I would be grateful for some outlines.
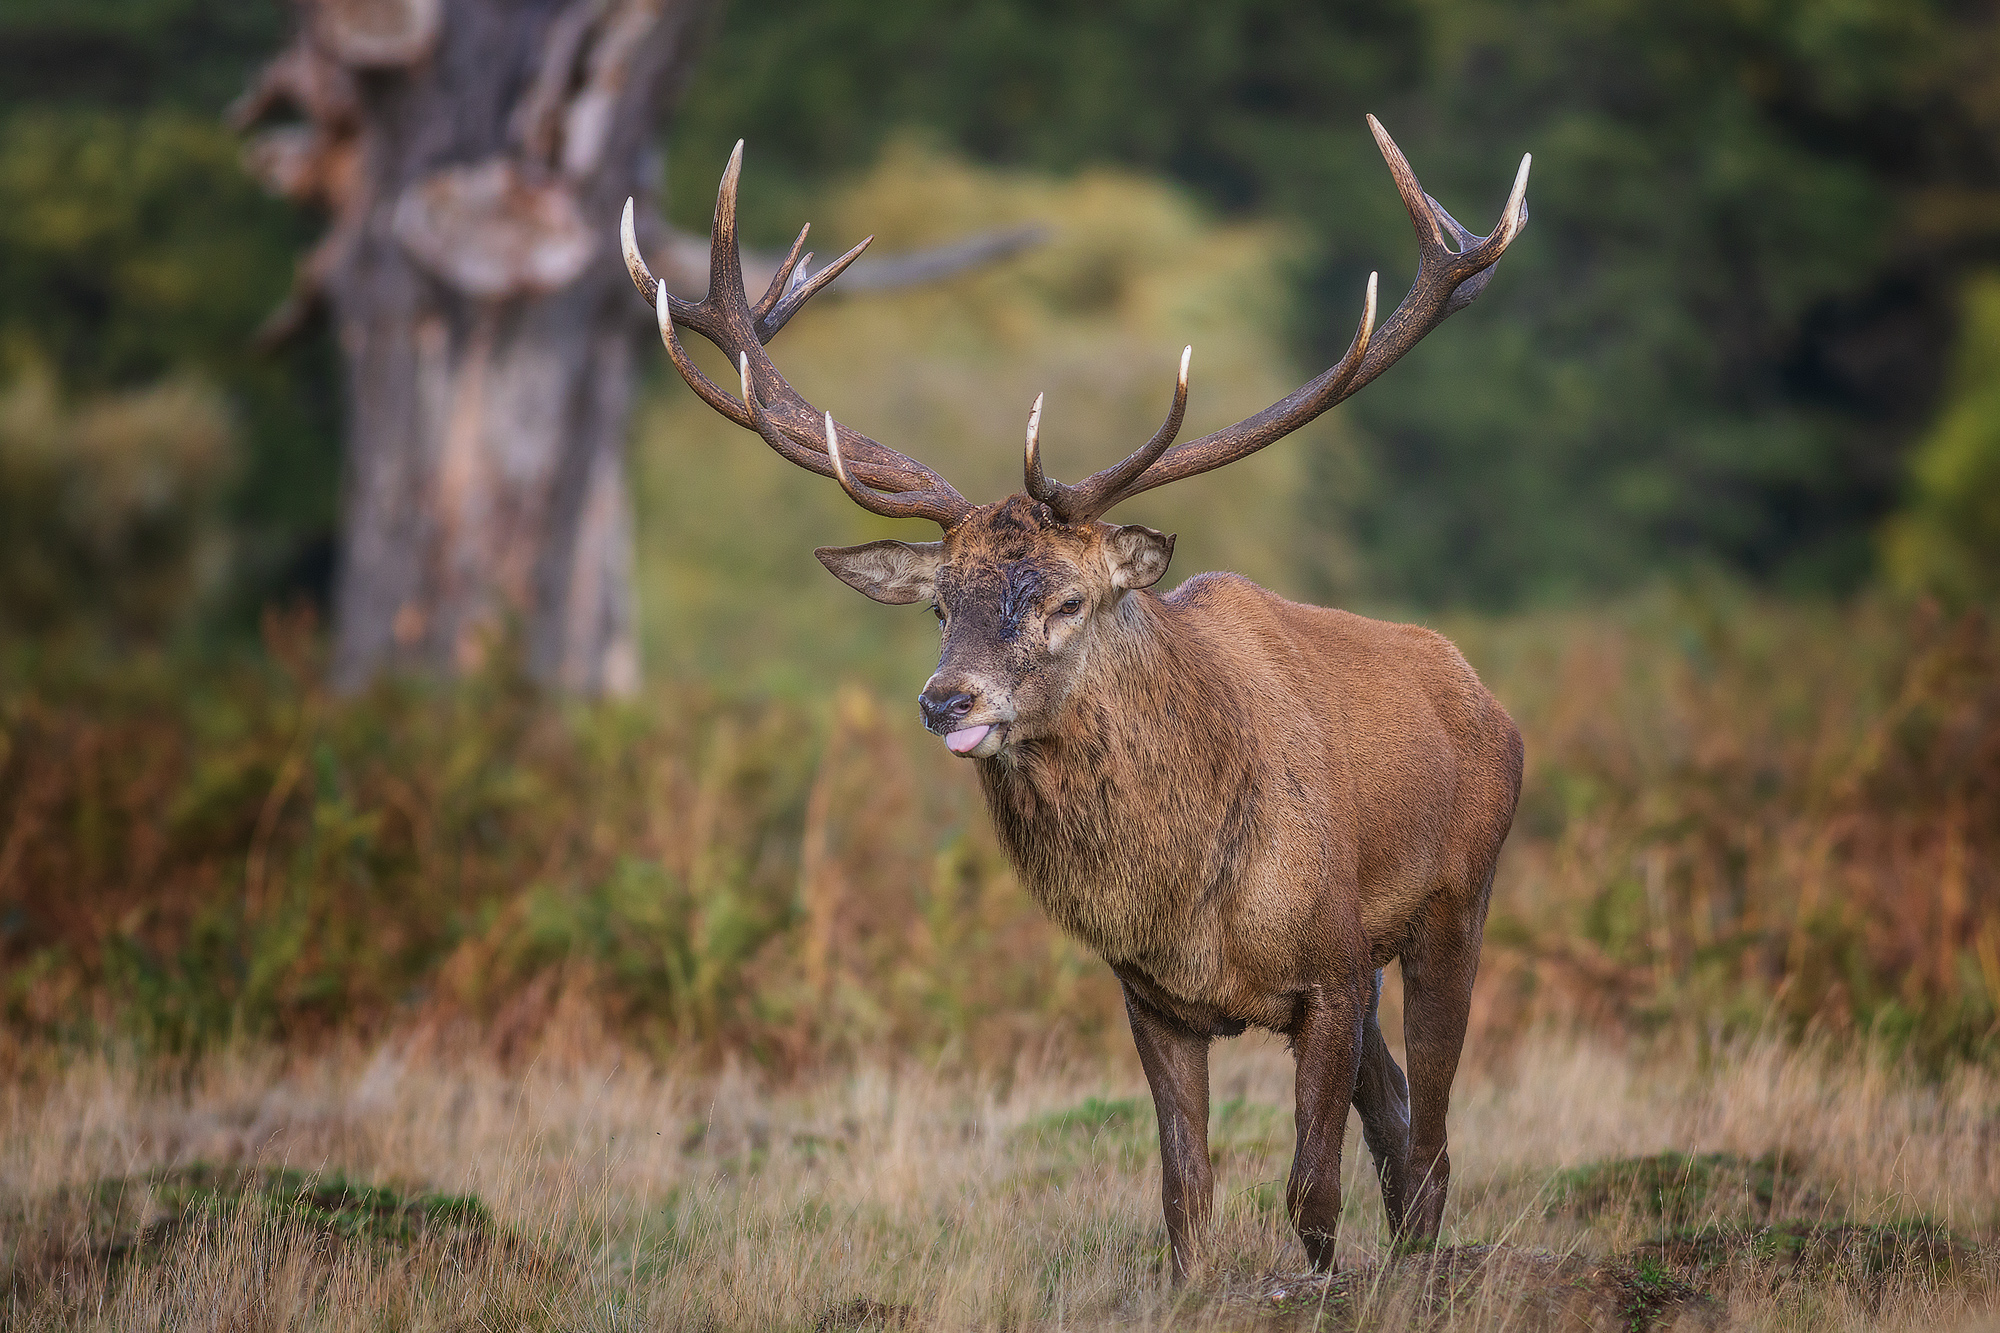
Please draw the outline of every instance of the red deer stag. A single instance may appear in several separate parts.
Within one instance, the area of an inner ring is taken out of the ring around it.
[[[675,365],[697,395],[795,464],[834,478],[866,510],[939,523],[941,542],[882,541],[815,552],[834,576],[880,603],[929,602],[942,624],[941,662],[919,696],[923,725],[974,761],[999,838],[1026,886],[1053,919],[1107,960],[1122,984],[1133,1036],[1156,1103],[1173,1271],[1182,1280],[1201,1262],[1212,1208],[1208,1147],[1208,1043],[1255,1025],[1286,1036],[1296,1059],[1296,1148],[1286,1196],[1289,1215],[1315,1267],[1333,1263],[1347,1106],[1358,1108],[1393,1233],[1415,1241],[1437,1236],[1447,1190],[1446,1111],[1466,1025],[1495,862],[1515,811],[1524,756],[1517,728],[1450,642],[1431,631],[1288,602],[1233,574],[1200,574],[1165,596],[1148,591],[1165,575],[1175,538],[1145,527],[1101,522],[1112,506],[1152,488],[1222,466],[1278,440],[1362,388],[1479,292],[1525,221],[1526,157],[1494,233],[1476,237],[1426,195],[1401,152],[1372,116],[1368,121],[1415,227],[1421,263],[1413,288],[1377,332],[1372,274],[1358,331],[1340,362],[1284,400],[1235,425],[1175,446],[1188,395],[1186,352],[1165,425],[1129,458],[1072,486],[1048,479],[1039,454],[1040,400],[1027,423],[1024,493],[976,507],[930,469],[818,412],[778,374],[763,345],[863,247],[811,274],[803,230],[761,300],[748,302],[735,238],[740,142],[721,181],[711,240],[710,291],[698,305],[675,299],[647,271],[625,212],[624,254]],[[1385,1045],[1376,1017],[1383,966],[1403,966],[1408,1082]],[[705,377],[680,342],[681,326],[702,334],[737,363],[741,400]]]

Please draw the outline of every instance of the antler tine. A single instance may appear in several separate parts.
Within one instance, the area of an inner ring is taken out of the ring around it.
[[[1469,305],[1490,281],[1492,267],[1525,226],[1528,215],[1525,190],[1533,155],[1524,153],[1501,218],[1489,235],[1480,238],[1459,224],[1423,190],[1402,152],[1373,115],[1367,119],[1410,215],[1420,248],[1419,272],[1410,290],[1385,322],[1368,355],[1346,392],[1350,395],[1373,380],[1451,314]],[[1441,228],[1449,230],[1459,247],[1455,250],[1446,244]]]
[[[931,519],[949,531],[974,507],[949,486],[887,496],[859,483],[850,472],[844,457],[835,422],[830,412],[824,414],[825,441],[827,453],[834,475],[847,494],[865,509],[885,517]]]
[[[794,271],[802,261],[802,251],[810,229],[810,223],[805,223],[801,228],[786,257],[774,274],[764,294],[753,309],[753,313],[761,323],[779,301],[790,289]],[[810,252],[804,252],[804,261],[810,261]]]
[[[1426,194],[1404,155],[1374,116],[1367,120],[1408,211],[1419,248],[1419,270],[1412,287],[1378,331],[1374,327],[1379,279],[1370,274],[1362,319],[1342,361],[1293,394],[1245,421],[1169,449],[1090,508],[1095,517],[1124,499],[1169,482],[1219,467],[1256,451],[1304,425],[1359,390],[1385,370],[1452,313],[1469,304],[1486,285],[1499,258],[1525,226],[1528,215],[1525,190],[1532,157],[1524,156],[1500,221],[1487,237],[1475,236]]]
[[[1502,219],[1502,229],[1504,233],[1504,244],[1509,244],[1524,228],[1528,219],[1526,189],[1532,162],[1532,153],[1524,153],[1516,175]]]
[[[1065,521],[1079,525],[1089,523],[1111,507],[1127,485],[1140,476],[1172,445],[1183,422],[1188,398],[1189,370],[1192,348],[1190,344],[1184,350],[1179,365],[1173,402],[1164,423],[1147,443],[1116,465],[1101,471],[1072,486],[1049,484],[1053,494],[1045,499]]]
[[[1378,275],[1371,272],[1365,291],[1362,313],[1349,347],[1339,362],[1285,399],[1235,425],[1188,442],[1172,450],[1105,500],[1099,514],[1127,498],[1176,480],[1220,467],[1257,451],[1296,430],[1346,397],[1370,347],[1377,309]]]
[[[1389,168],[1394,183],[1409,213],[1421,252],[1449,251],[1432,210],[1436,205],[1429,198],[1405,156],[1376,117],[1368,113],[1366,121]]]
[[[654,305],[665,290],[643,259],[637,243],[634,200],[628,196],[621,216],[620,229],[621,250],[628,272],[638,289],[649,305]],[[664,293],[677,319],[685,319],[696,313],[696,306]]]
[[[797,310],[842,273],[872,244],[874,237],[870,235],[844,254],[827,265],[816,274],[806,277],[803,264],[810,262],[811,254],[807,254],[788,291],[782,296],[768,315],[760,318],[759,336],[767,340],[783,327]]]
[[[826,475],[832,475],[831,465],[815,451],[806,449],[777,429],[763,410],[763,405],[754,388],[748,352],[739,354],[738,364],[742,397],[742,407],[747,418],[746,424],[757,432],[774,451],[791,462]]]
[[[745,404],[734,399],[707,377],[693,361],[678,337],[674,306],[681,303],[669,293],[663,284],[656,284],[655,310],[658,328],[671,361],[691,388],[713,409],[739,426],[752,426],[752,420]]]
[[[737,206],[744,142],[739,138],[733,149],[719,186],[712,223],[710,251],[710,277],[708,293],[701,305],[705,313],[726,319],[739,312],[750,315],[743,277],[737,231]]]
[[[1045,394],[1038,394],[1032,406],[1025,433],[1024,472],[1024,487],[1027,494],[1035,500],[1049,504],[1055,499],[1061,487],[1048,481],[1042,467],[1039,450],[1039,429]]]
[[[932,518],[948,529],[974,507],[947,484],[939,481],[935,486],[899,494],[893,500],[856,481],[839,445],[839,432],[847,429],[834,423],[830,412],[822,415],[835,446],[822,453],[804,448],[778,428],[769,416],[754,386],[750,356],[747,352],[739,355],[738,367],[746,422],[773,450],[791,462],[818,473],[835,477],[854,498],[872,511],[886,516]]]
[[[1532,155],[1524,155],[1501,220],[1491,238],[1478,237],[1460,224],[1433,199],[1426,195],[1425,200],[1433,214],[1453,235],[1458,255],[1463,256],[1482,244],[1497,241],[1502,250],[1525,226],[1528,214],[1525,198],[1525,188]],[[1447,300],[1442,318],[1468,306],[1489,283],[1495,268],[1489,265],[1460,282]]]
[[[649,305],[654,304],[660,284],[643,259],[637,243],[634,199],[628,196],[622,211],[620,225],[621,250],[629,275]]]
[[[836,476],[836,464],[824,445],[822,414],[784,380],[762,345],[812,297],[838,276],[866,247],[868,240],[809,278],[810,254],[803,251],[807,232],[802,230],[785,262],[756,307],[750,306],[744,286],[737,237],[737,201],[744,144],[737,142],[719,185],[711,237],[709,292],[700,303],[691,304],[671,295],[650,271],[638,250],[631,200],[621,221],[621,241],[628,270],[638,290],[654,307],[663,343],[676,369],[704,402],[734,423],[757,431],[781,456],[820,475]],[[835,422],[833,427],[847,476],[875,497],[869,507],[888,502],[879,492],[910,496],[908,504],[892,503],[896,513],[935,519],[949,527],[973,507],[929,467]],[[745,395],[741,402],[714,383],[695,365],[678,335],[681,324],[696,330],[736,362]],[[766,403],[756,390],[760,382],[773,397]]]

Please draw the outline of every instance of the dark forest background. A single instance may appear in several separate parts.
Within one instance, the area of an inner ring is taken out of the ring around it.
[[[1911,0],[1852,3],[1380,0],[1329,6],[1268,3],[785,0],[730,8],[665,139],[669,215],[701,232],[717,164],[737,136],[754,145],[745,215],[770,243],[826,189],[865,170],[901,135],[977,161],[1061,173],[1112,163],[1175,180],[1219,217],[1277,216],[1302,238],[1284,335],[1301,365],[1339,349],[1363,275],[1378,266],[1392,290],[1412,263],[1404,220],[1359,118],[1382,116],[1442,199],[1498,200],[1520,152],[1534,152],[1532,241],[1509,257],[1505,300],[1483,301],[1348,413],[1360,461],[1312,476],[1304,516],[1355,545],[1363,596],[1399,605],[1501,609],[1615,592],[1670,572],[1713,567],[1784,592],[1846,593],[1901,559],[1901,578],[1977,585],[1990,557],[1993,416],[1959,412],[1957,465],[1912,466],[1977,383],[1980,278],[2000,257],[2000,80],[1993,6]],[[74,615],[78,588],[198,544],[196,515],[228,529],[226,571],[209,573],[198,619],[209,634],[241,632],[271,599],[325,593],[340,477],[337,364],[323,333],[265,354],[250,345],[316,225],[245,177],[220,113],[287,33],[285,9],[255,0],[14,0],[0,17],[0,377],[43,384],[40,409],[16,390],[11,414],[73,415],[100,396],[183,384],[186,411],[228,419],[241,443],[234,465],[172,470],[183,501],[76,532],[19,448],[4,484],[7,623],[26,630]],[[1922,511],[1931,531],[1897,545],[1883,526],[1899,509]]]

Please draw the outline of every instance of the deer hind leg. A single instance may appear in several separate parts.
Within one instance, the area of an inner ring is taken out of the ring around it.
[[[1176,1286],[1188,1280],[1202,1265],[1212,1216],[1212,1171],[1208,1151],[1209,1083],[1208,1036],[1194,1033],[1147,1004],[1129,985],[1124,985],[1129,1023],[1156,1107],[1162,1163],[1162,1196]]]
[[[1352,1101],[1362,1120],[1363,1138],[1376,1166],[1391,1238],[1398,1236],[1403,1228],[1409,1167],[1410,1094],[1405,1075],[1386,1046],[1378,1021],[1378,1010],[1383,981],[1381,969],[1374,972],[1363,1022],[1361,1054]]]
[[[1405,1239],[1415,1242],[1433,1242],[1440,1231],[1450,1174],[1446,1127],[1450,1095],[1465,1037],[1485,915],[1487,885],[1471,901],[1448,890],[1439,892],[1425,908],[1401,959],[1404,983],[1404,1029],[1411,1103],[1411,1120],[1403,1218]]]
[[[1358,980],[1351,988],[1339,985],[1315,986],[1304,999],[1299,1017],[1289,1034],[1296,1061],[1295,1102],[1296,1150],[1287,1190],[1287,1210],[1314,1269],[1332,1269],[1341,1207],[1341,1160],[1348,1108],[1355,1096],[1356,1076],[1361,1057],[1366,983]]]

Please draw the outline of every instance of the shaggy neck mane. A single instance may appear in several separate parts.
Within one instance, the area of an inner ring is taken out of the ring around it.
[[[1147,593],[1127,593],[1114,623],[1103,627],[1051,734],[1018,743],[1009,754],[978,762],[982,786],[1004,847],[1029,880],[1124,877],[1140,849],[1159,853],[1228,835],[1233,842],[1247,837],[1254,812],[1258,743],[1245,701],[1232,682],[1213,669],[1212,648],[1183,608]],[[1213,817],[1220,797],[1221,828]]]

